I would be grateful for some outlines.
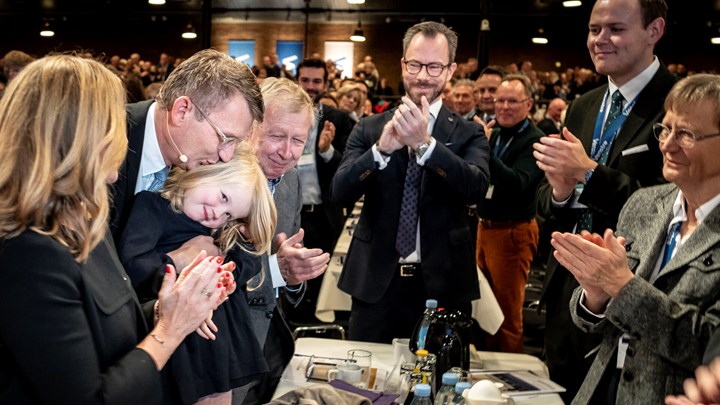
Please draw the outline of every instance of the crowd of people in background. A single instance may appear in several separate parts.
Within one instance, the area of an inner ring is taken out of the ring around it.
[[[361,118],[382,112],[395,106],[404,90],[401,80],[397,87],[390,86],[388,77],[381,75],[371,55],[367,55],[355,66],[353,75],[341,70],[332,59],[327,59],[328,81],[327,92],[321,96],[321,102],[348,112],[357,121]],[[495,69],[499,69],[506,74],[517,73],[526,75],[531,81],[531,92],[535,103],[530,113],[536,125],[548,117],[551,102],[555,99],[562,99],[567,104],[581,95],[605,83],[605,77],[585,67],[568,68],[563,71],[534,71],[532,61],[525,60],[500,66],[490,65]],[[133,53],[126,57],[113,55],[105,61],[107,66],[124,81],[129,102],[136,102],[155,98],[162,84],[175,67],[185,59],[162,52],[156,63],[149,59],[143,59],[139,53]],[[454,97],[453,89],[458,81],[472,81],[474,85],[476,110],[480,111],[477,89],[481,71],[476,58],[472,57],[459,64],[447,86],[448,95]],[[262,57],[261,65],[253,65],[251,69],[260,83],[267,77],[285,78],[296,80],[297,73],[291,71],[279,61],[278,55],[273,53]],[[0,77],[0,95],[7,84],[21,68],[37,58],[20,50],[11,50],[0,61],[3,73]],[[696,73],[681,63],[669,63],[668,70],[680,79]],[[445,105],[457,112],[456,102],[452,99]],[[320,53],[313,53],[312,58],[321,58]],[[343,106],[343,96],[347,99]],[[556,118],[554,122],[562,122]]]

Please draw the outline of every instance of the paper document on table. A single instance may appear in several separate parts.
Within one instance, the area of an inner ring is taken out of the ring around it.
[[[480,299],[472,300],[472,316],[476,319],[483,330],[494,335],[500,327],[504,319],[504,315],[490,286],[488,281],[485,277],[480,269],[476,268],[480,289]]]
[[[470,370],[472,381],[487,380],[493,381],[500,390],[503,396],[508,397],[524,396],[529,395],[566,392],[565,388],[547,378],[528,370],[502,371],[494,371]]]

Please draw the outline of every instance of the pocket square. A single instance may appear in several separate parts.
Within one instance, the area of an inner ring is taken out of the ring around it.
[[[640,153],[645,152],[649,150],[649,148],[647,144],[644,144],[626,149],[621,152],[622,156],[625,156]]]

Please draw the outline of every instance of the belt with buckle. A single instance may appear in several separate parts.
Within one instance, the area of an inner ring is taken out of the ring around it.
[[[398,265],[399,273],[401,277],[411,277],[420,272],[421,270],[421,263],[399,263]]]
[[[319,204],[309,204],[307,205],[303,205],[303,211],[305,212],[312,213],[319,209]]]
[[[508,220],[502,221],[496,220],[492,220],[480,218],[479,223],[482,227],[487,228],[505,228],[512,227],[517,225],[526,224],[530,223],[533,220]]]
[[[470,205],[472,206],[466,206],[467,210],[467,215],[471,217],[475,217],[477,214],[477,209],[475,205]]]

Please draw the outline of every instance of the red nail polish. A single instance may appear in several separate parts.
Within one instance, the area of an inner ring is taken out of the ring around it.
[[[218,273],[221,273],[222,272],[222,268],[220,267],[218,267],[217,270]]]
[[[223,262],[223,258],[221,257],[217,257],[217,263],[220,264]]]
[[[166,265],[165,268],[166,273],[171,273],[172,271],[172,267],[170,265]]]
[[[210,262],[212,262],[214,258],[212,257],[211,257],[207,260]]]
[[[218,283],[217,286],[217,288],[222,288],[222,284],[220,283]]]

